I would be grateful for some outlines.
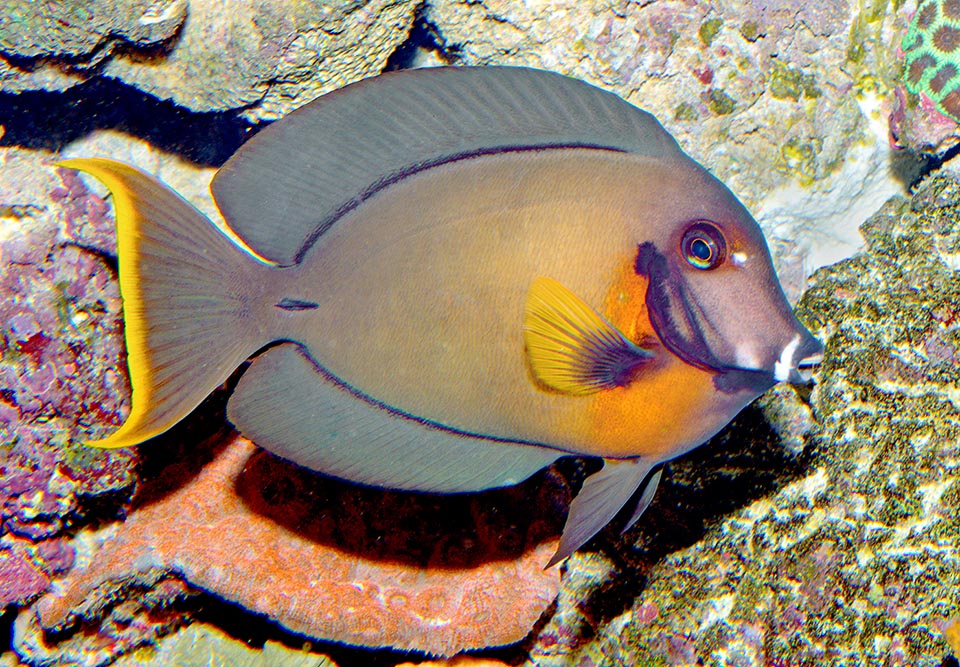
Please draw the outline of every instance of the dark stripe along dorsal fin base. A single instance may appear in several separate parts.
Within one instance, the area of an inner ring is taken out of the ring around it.
[[[488,153],[539,148],[584,146],[655,156],[680,151],[676,143],[654,117],[613,94],[583,82],[554,73],[526,68],[498,67],[440,68],[393,72],[353,84],[316,99],[260,132],[227,161],[215,177],[210,189],[230,227],[258,254],[283,266],[297,263],[305,251],[337,218],[381,188],[413,172],[448,161]]]

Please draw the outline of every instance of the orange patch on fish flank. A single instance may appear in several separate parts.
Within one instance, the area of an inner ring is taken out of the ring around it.
[[[646,304],[648,279],[635,273],[633,257],[621,263],[611,282],[604,306],[604,316],[631,341],[648,349],[654,348],[657,359],[642,366],[634,380],[626,386],[600,392],[594,396],[588,412],[593,439],[601,456],[624,457],[662,453],[680,443],[698,437],[700,427],[694,419],[699,407],[714,391],[711,373],[692,367],[664,350],[650,320]]]
[[[668,362],[649,369],[627,386],[600,393],[594,398],[590,411],[594,432],[594,439],[601,455],[615,458],[669,454],[684,444],[695,445],[701,438],[701,426],[697,418],[704,404],[715,391],[712,384],[712,374],[688,365],[672,356]]]
[[[603,313],[607,320],[631,341],[641,346],[657,339],[649,319],[645,302],[648,280],[635,272],[633,258],[621,263],[613,279],[604,304]]]
[[[943,634],[946,641],[954,654],[960,654],[960,618],[956,617],[952,617],[947,620],[943,628]]]

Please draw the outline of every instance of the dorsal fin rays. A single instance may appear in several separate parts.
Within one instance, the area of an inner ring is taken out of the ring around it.
[[[382,186],[417,170],[455,158],[514,148],[584,146],[654,156],[681,151],[655,118],[615,95],[575,79],[539,70],[510,67],[480,67],[472,68],[432,68],[389,73],[342,88],[296,110],[279,123],[266,128],[242,147],[218,172],[210,188],[230,227],[258,254],[281,265],[295,264],[312,241],[353,205]]]

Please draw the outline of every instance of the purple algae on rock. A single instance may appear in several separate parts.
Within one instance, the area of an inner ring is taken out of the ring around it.
[[[119,293],[108,258],[114,247],[112,220],[104,215],[107,208],[102,198],[88,191],[74,174],[59,171],[28,151],[2,148],[4,155],[0,176],[20,185],[19,191],[0,190],[0,209],[9,213],[0,242],[0,416],[0,536],[2,606],[26,602],[47,587],[49,576],[71,568],[74,548],[62,538],[66,529],[85,522],[86,508],[96,496],[132,493],[134,453],[89,450],[81,441],[122,421],[129,390],[123,365]]]

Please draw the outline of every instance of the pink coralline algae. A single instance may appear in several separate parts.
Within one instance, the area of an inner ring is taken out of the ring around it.
[[[27,555],[29,548],[0,548],[0,581],[4,582],[0,590],[0,608],[35,596],[49,586],[49,578]]]
[[[69,635],[72,627],[103,643],[101,624],[131,593],[132,582],[151,584],[171,572],[189,583],[270,618],[293,632],[354,645],[413,649],[447,656],[463,650],[511,643],[522,639],[558,593],[559,568],[543,569],[556,547],[563,507],[570,497],[566,485],[553,474],[541,475],[517,487],[454,497],[396,493],[356,486],[321,477],[278,459],[236,435],[210,442],[212,460],[204,466],[181,462],[167,467],[157,479],[145,481],[125,522],[79,538],[98,544],[87,567],[74,569],[53,591],[20,616],[17,642],[24,652],[56,654],[57,647],[43,643],[44,630],[57,630],[54,636]],[[125,650],[132,646],[128,636],[116,649]]]
[[[0,188],[0,212],[14,219],[0,245],[0,414],[0,530],[0,608],[30,600],[47,587],[49,574],[70,568],[73,558],[72,547],[60,538],[66,528],[84,522],[85,507],[96,495],[132,491],[134,454],[127,452],[93,452],[77,444],[98,428],[107,428],[123,419],[121,397],[128,393],[125,377],[115,370],[121,358],[119,294],[106,256],[112,251],[112,225],[103,215],[104,200],[86,191],[76,177],[68,174],[62,186],[47,187],[48,200],[25,203],[3,200],[14,195]],[[31,170],[55,185],[51,169],[35,164]],[[14,160],[0,164],[0,170],[10,169]]]

